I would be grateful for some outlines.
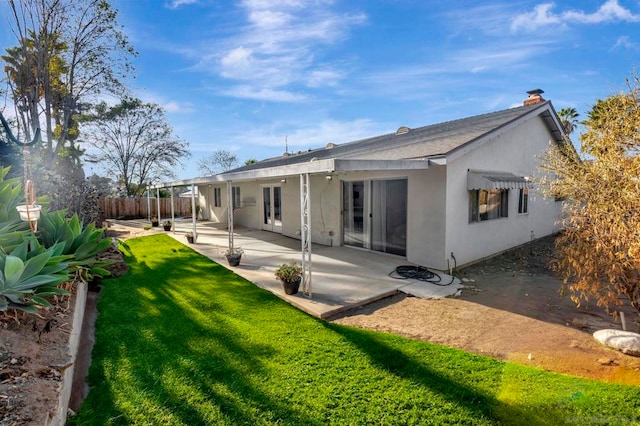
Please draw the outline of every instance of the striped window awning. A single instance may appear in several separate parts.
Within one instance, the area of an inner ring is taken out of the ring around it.
[[[507,172],[484,171],[474,170],[469,170],[467,178],[467,190],[485,190],[510,189],[529,188],[530,184],[530,180],[528,177],[520,176]]]

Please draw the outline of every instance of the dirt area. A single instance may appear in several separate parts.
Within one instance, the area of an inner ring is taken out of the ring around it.
[[[75,301],[74,297],[59,298],[52,308],[40,312],[37,316],[13,313],[0,317],[0,425],[38,425],[47,424],[46,420],[54,414],[58,398],[58,390],[62,377],[62,373],[71,365],[68,344]]]
[[[399,295],[351,311],[331,320],[338,323],[392,333],[463,349],[467,351],[533,366],[551,371],[612,382],[640,385],[640,359],[604,347],[595,341],[591,334],[598,329],[609,328],[621,329],[621,324],[595,305],[576,308],[568,296],[560,297],[560,282],[549,268],[553,253],[553,238],[546,238],[529,245],[463,269],[454,274],[462,279],[465,286],[460,297],[454,299],[426,300]],[[624,310],[628,331],[640,331],[640,316],[629,307]]]

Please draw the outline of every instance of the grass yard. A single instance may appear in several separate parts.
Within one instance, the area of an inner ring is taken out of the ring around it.
[[[89,377],[91,392],[71,424],[81,425],[126,424],[173,424],[178,425],[223,424],[336,425],[378,424],[388,425],[441,424],[640,424],[640,388],[603,383],[549,373],[419,341],[336,325],[308,316],[169,237],[161,234],[128,241],[130,273],[105,282],[100,301],[96,341]]]

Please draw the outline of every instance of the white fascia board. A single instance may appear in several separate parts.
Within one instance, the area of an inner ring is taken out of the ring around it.
[[[445,157],[438,157],[436,158],[429,158],[427,159],[430,165],[439,166],[446,166],[447,164],[447,158]]]
[[[407,170],[428,169],[429,165],[429,162],[425,160],[377,160],[355,159],[335,159],[335,171],[373,171],[396,170]]]
[[[174,181],[170,182],[166,182],[160,183],[150,186],[150,189],[159,189],[171,187],[178,187],[195,185],[210,184],[220,182],[224,182],[220,175],[215,175],[213,176],[201,177],[183,180]]]
[[[277,178],[294,175],[310,173],[325,173],[334,171],[334,159],[328,159],[324,160],[317,160],[306,162],[268,168],[250,170],[231,173],[227,173],[220,175],[224,181],[235,181]]]

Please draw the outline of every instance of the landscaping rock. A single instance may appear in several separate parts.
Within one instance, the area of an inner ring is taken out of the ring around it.
[[[596,340],[604,345],[618,350],[628,355],[636,356],[640,357],[640,334],[632,332],[612,329],[597,330],[593,335]]]

